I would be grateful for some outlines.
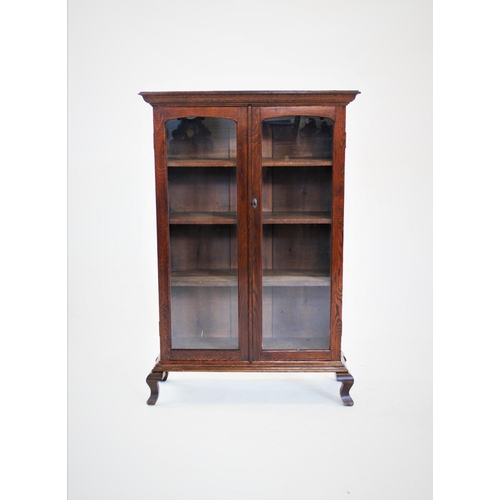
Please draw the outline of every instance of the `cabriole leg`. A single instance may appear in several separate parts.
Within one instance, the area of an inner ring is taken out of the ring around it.
[[[337,373],[337,379],[341,384],[340,390],[340,394],[342,401],[345,406],[352,406],[354,403],[352,399],[349,394],[349,392],[354,382],[353,376],[348,372]]]
[[[156,372],[152,371],[146,379],[146,383],[147,383],[151,390],[151,394],[147,402],[148,405],[154,405],[158,399],[159,393],[159,387],[158,382],[166,380],[168,376],[168,372]]]

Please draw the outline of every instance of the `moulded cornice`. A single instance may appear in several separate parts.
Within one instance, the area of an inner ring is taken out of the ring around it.
[[[215,91],[193,92],[140,92],[144,100],[153,106],[253,106],[313,106],[317,105],[324,106],[345,106],[354,100],[359,91],[353,90],[345,90],[341,91]]]

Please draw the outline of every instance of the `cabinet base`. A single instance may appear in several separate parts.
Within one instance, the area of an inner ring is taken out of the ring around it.
[[[342,354],[342,360],[338,361],[313,362],[309,361],[304,362],[296,361],[292,362],[288,361],[284,362],[213,362],[161,361],[157,358],[156,363],[151,372],[146,379],[146,381],[151,390],[151,394],[147,402],[148,405],[154,405],[158,399],[159,393],[159,382],[166,380],[170,371],[194,371],[241,372],[336,372],[337,381],[341,382],[340,392],[341,400],[345,406],[352,406],[354,403],[349,393],[351,388],[354,383],[354,378],[349,372],[345,364],[346,359]]]

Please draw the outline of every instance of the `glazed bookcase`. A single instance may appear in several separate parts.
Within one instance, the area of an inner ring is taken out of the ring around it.
[[[341,383],[340,394],[344,405],[353,405],[349,392],[354,382],[341,351],[345,132],[346,105],[355,99],[359,91],[317,91],[313,92],[144,92],[140,94],[153,108],[157,222],[160,353],[147,380],[151,393],[147,403],[154,406],[158,398],[159,382],[166,381],[169,371],[333,371]]]

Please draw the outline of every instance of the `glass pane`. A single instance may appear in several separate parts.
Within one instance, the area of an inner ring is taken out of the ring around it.
[[[262,193],[263,227],[262,231],[263,277],[263,349],[273,350],[330,349],[330,284],[332,180],[332,153],[333,121],[320,117],[295,116],[268,120],[262,123],[263,144],[262,157]]]
[[[172,349],[238,349],[238,286],[236,139],[236,122],[227,119],[194,117],[167,121],[167,161],[171,274]]]
[[[262,130],[263,138],[263,160],[270,159],[286,160],[314,158],[332,159],[333,120],[318,117],[296,116],[272,119],[264,121]]]
[[[179,159],[227,159],[231,158],[236,159],[236,123],[232,120],[216,118],[194,117],[186,117],[181,119],[171,120],[166,123],[168,147],[168,156],[170,160]]]

